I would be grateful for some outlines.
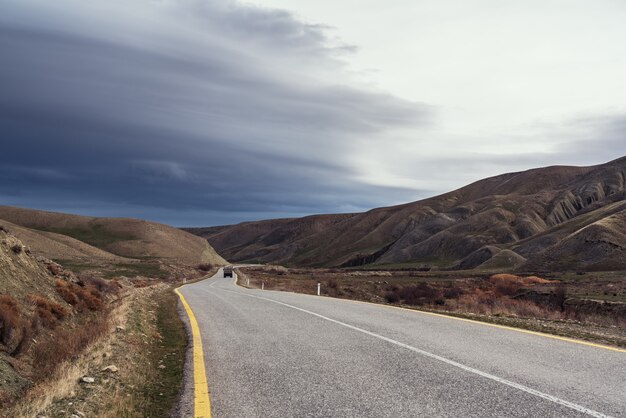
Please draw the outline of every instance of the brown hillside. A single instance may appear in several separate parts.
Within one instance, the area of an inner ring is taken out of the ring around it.
[[[222,254],[230,260],[267,262],[304,266],[355,266],[373,264],[398,264],[409,263],[441,268],[486,268],[503,266],[524,268],[603,269],[626,268],[626,259],[614,260],[615,252],[601,251],[585,254],[590,259],[576,260],[574,264],[560,263],[547,255],[562,244],[564,253],[577,249],[571,235],[620,211],[625,202],[626,157],[605,164],[589,167],[556,166],[506,174],[482,180],[452,192],[420,201],[393,207],[381,208],[358,214],[322,215],[296,219],[273,220],[210,228],[187,229],[205,238]],[[614,217],[602,224],[612,241],[619,241],[619,234],[626,232],[626,224],[622,217]]]
[[[129,259],[115,255],[65,235],[49,232],[40,231],[16,225],[7,221],[0,219],[0,225],[17,237],[30,249],[33,255],[40,256],[55,260],[60,260],[83,261],[116,263],[129,262]]]
[[[173,227],[141,220],[121,218],[98,218],[41,211],[4,206],[0,206],[0,218],[24,228],[15,232],[24,234],[23,239],[31,244],[36,251],[47,257],[57,259],[80,258],[84,256],[118,261],[122,258],[146,259],[151,258],[177,263],[192,265],[201,263],[226,264],[225,260],[217,254],[205,240]]]
[[[626,268],[626,208],[616,214],[603,218],[580,229],[549,247],[549,251],[545,251],[522,266],[526,269],[539,270],[555,269],[564,270],[568,269],[587,270],[621,270]]]

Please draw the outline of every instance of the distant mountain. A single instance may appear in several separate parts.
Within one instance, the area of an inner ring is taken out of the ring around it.
[[[325,266],[329,267],[396,264],[429,268],[470,269],[513,269],[534,271],[553,270],[611,270],[626,269],[626,157],[605,164],[588,167],[556,166],[500,175],[482,180],[446,194],[404,205],[374,209],[364,213],[310,216],[305,218],[272,220],[206,228],[189,228],[188,231],[203,237],[222,255],[232,261],[268,262],[294,266]]]
[[[208,263],[224,265],[226,263],[205,240],[179,229],[157,223],[125,218],[102,218],[81,216],[4,206],[0,206],[0,225],[16,236],[36,254],[55,260],[76,261],[101,261],[109,264],[127,262],[131,259],[152,259],[189,265]]]

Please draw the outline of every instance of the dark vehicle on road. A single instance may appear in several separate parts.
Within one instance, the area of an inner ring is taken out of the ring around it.
[[[223,276],[226,277],[233,277],[233,267],[231,266],[225,266],[223,270]]]

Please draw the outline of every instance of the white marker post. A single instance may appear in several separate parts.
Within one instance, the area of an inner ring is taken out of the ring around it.
[[[262,285],[261,290],[264,290],[264,282],[262,282]]]
[[[317,286],[317,296],[320,296],[321,290],[321,283],[318,283]]]
[[[186,278],[183,278],[183,285],[186,284]]]

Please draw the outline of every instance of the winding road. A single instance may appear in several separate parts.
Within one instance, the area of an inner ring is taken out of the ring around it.
[[[626,352],[448,317],[378,305],[308,295],[247,289],[238,286],[220,270],[214,277],[179,289],[197,322],[210,396],[210,409],[214,417],[403,417],[427,416],[500,417],[626,416]]]

